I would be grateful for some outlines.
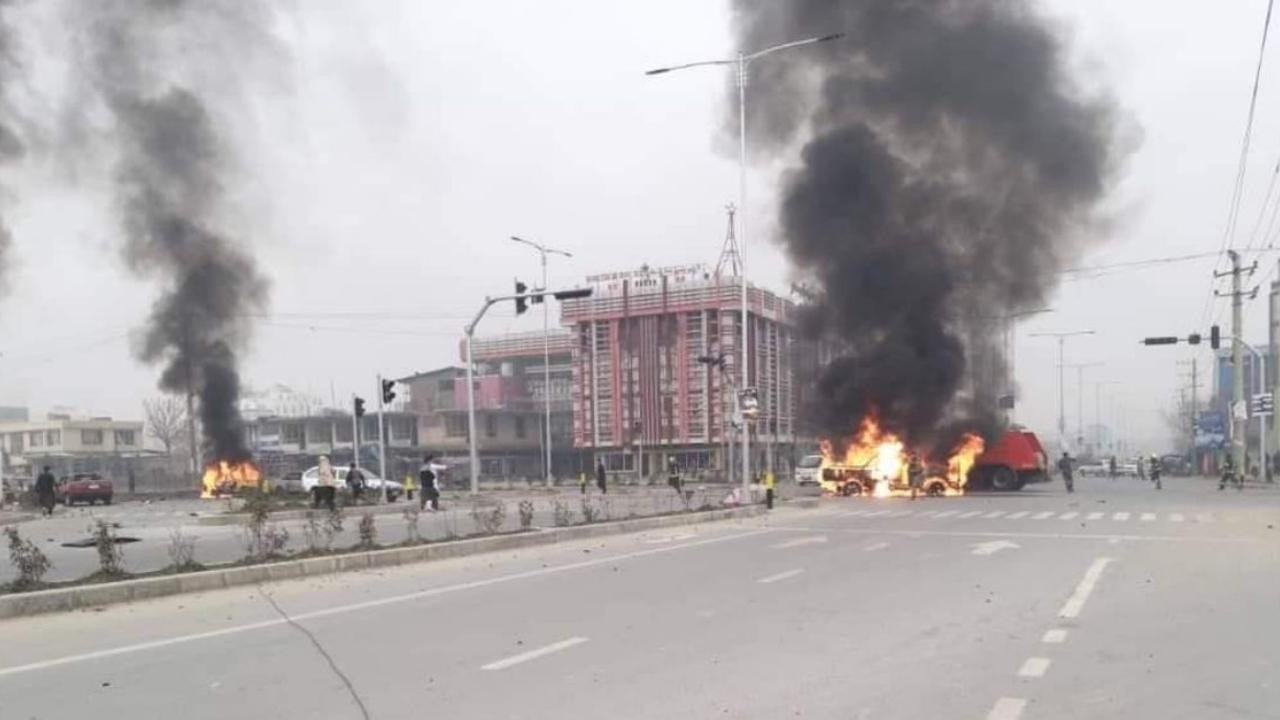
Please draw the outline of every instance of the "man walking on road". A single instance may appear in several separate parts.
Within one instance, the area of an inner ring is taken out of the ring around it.
[[[35,481],[34,489],[39,503],[45,516],[52,516],[55,504],[55,479],[51,471],[49,466],[45,465]]]
[[[1074,493],[1073,482],[1073,462],[1068,452],[1064,451],[1061,458],[1058,463],[1058,468],[1062,475],[1068,493]]]
[[[433,455],[426,454],[419,471],[419,480],[421,495],[420,507],[425,510],[429,505],[431,510],[435,511],[439,510],[439,487],[436,474],[432,467]]]
[[[596,480],[597,486],[602,494],[607,494],[607,474],[602,460],[598,460],[596,468]]]
[[[353,461],[348,468],[347,481],[347,485],[352,495],[353,504],[359,504],[363,496],[365,485],[363,473],[359,469]]]

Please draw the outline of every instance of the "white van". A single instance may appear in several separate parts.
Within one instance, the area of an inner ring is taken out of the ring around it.
[[[794,471],[794,481],[797,486],[812,485],[816,486],[820,484],[820,468],[822,461],[822,457],[820,454],[804,455],[798,463]]]

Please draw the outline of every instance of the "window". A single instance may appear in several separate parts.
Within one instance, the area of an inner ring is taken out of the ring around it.
[[[515,434],[517,438],[522,439],[526,438],[526,423],[524,417],[515,417]]]
[[[392,440],[411,440],[413,436],[414,423],[411,418],[392,418],[390,421],[389,435]]]
[[[448,379],[439,380],[437,386],[439,392],[451,393],[454,389],[454,382],[452,378]]]
[[[289,423],[282,423],[281,427],[282,443],[287,444],[301,444],[303,439],[302,424],[294,421]]]
[[[88,446],[99,446],[103,445],[104,439],[104,432],[100,429],[81,429],[81,444]]]
[[[336,422],[335,427],[336,442],[341,443],[352,443],[352,424],[344,419]]]
[[[19,454],[23,452],[23,444],[24,434],[20,432],[18,433],[14,433],[9,436],[9,451],[16,454]]]
[[[495,415],[490,414],[485,416],[485,428],[486,436],[492,438],[497,436],[497,419]]]
[[[46,434],[47,446],[59,446],[61,443],[61,431],[56,429],[52,430],[48,430]]]
[[[43,446],[44,442],[44,431],[34,431],[29,433],[28,434],[28,445],[33,448]]]
[[[116,447],[123,446],[135,446],[135,431],[131,430],[116,430],[114,433],[114,439]]]
[[[467,418],[461,415],[447,415],[445,418],[445,429],[447,437],[467,437]]]

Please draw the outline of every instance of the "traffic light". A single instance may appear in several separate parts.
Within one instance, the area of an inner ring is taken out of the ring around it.
[[[1187,338],[1187,343],[1191,345],[1199,345],[1202,339],[1201,335],[1198,333],[1191,333]]]
[[[365,407],[364,409],[365,399],[358,397],[354,397],[354,414],[356,418],[364,417],[365,412]]]
[[[589,287],[585,288],[579,288],[556,292],[552,295],[558,300],[576,299],[588,297],[593,294],[593,289]]]
[[[545,296],[545,292],[538,292],[530,296],[529,301],[532,304],[540,304],[544,302]]]
[[[390,405],[396,396],[394,389],[395,381],[391,380],[382,380],[382,399],[384,405]]]
[[[1215,350],[1219,349],[1221,344],[1220,337],[1220,330],[1218,325],[1212,325],[1210,333],[1210,347]]]
[[[1164,345],[1177,344],[1180,339],[1175,336],[1162,336],[1160,337],[1150,337],[1146,338],[1142,341],[1144,345]]]
[[[528,301],[525,295],[528,287],[522,282],[516,279],[515,284],[515,303],[517,315],[523,314],[527,309]]]

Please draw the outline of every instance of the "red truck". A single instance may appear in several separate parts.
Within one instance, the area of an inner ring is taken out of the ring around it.
[[[1017,491],[1027,484],[1048,482],[1048,457],[1043,447],[1034,433],[1020,428],[1014,428],[1005,431],[993,444],[977,457],[968,475],[968,486],[977,489],[990,489],[998,491]]]

